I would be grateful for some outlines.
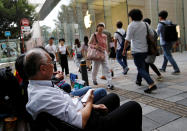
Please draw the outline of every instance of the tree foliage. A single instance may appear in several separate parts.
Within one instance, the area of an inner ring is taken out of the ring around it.
[[[29,19],[30,23],[31,26],[34,20],[35,20],[37,15],[36,14],[35,9],[36,7],[32,5],[28,4],[27,0],[17,0],[17,2],[15,2],[12,0],[1,0],[0,3],[0,39],[5,39],[4,32],[7,31],[11,31],[11,37],[9,38],[17,38],[21,35],[19,35],[20,31],[20,21],[22,18],[26,18]]]

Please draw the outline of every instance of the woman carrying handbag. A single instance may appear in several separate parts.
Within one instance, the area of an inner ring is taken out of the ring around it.
[[[92,78],[93,82],[94,85],[98,85],[97,80],[97,75],[100,65],[102,65],[104,75],[106,76],[107,82],[107,86],[109,89],[113,89],[114,87],[112,83],[112,79],[109,68],[108,63],[108,56],[107,51],[108,53],[107,44],[107,37],[103,32],[105,26],[104,23],[99,23],[97,26],[97,32],[93,33],[88,43],[89,47],[88,49],[88,53],[87,55],[88,59],[92,60],[93,62]]]

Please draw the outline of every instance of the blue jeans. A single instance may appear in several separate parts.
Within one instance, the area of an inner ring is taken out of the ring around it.
[[[123,56],[122,53],[122,51],[118,50],[117,49],[116,56],[118,62],[122,67],[124,70],[127,66],[127,59],[126,56],[128,55]]]
[[[146,70],[145,65],[145,58],[147,57],[147,53],[135,53],[134,55],[133,53],[134,61],[134,62],[137,68],[138,72],[137,77],[137,81],[140,82],[142,81],[142,76],[144,78],[149,85],[153,84],[154,82],[151,78],[149,74]]]
[[[103,97],[107,95],[106,89],[102,88],[97,88],[96,90],[95,88],[93,95],[94,93],[94,103]],[[85,87],[71,92],[70,95],[77,96],[81,97],[82,96],[85,94],[86,94],[86,92],[90,89],[92,88],[88,86]]]
[[[167,65],[168,61],[171,63],[175,71],[180,71],[178,66],[171,53],[172,45],[173,44],[165,44],[167,45],[162,45],[162,47],[164,54],[164,61],[162,67],[163,70],[166,70]]]

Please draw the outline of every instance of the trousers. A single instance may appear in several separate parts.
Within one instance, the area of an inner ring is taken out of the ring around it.
[[[100,112],[96,110],[92,110],[91,116],[90,117],[87,123],[86,128],[88,130],[109,130],[132,131],[142,131],[142,109],[140,105],[136,102],[132,101],[126,103],[120,106],[120,100],[117,94],[112,93],[102,98],[98,101],[97,100],[96,104],[103,104],[108,108],[109,112],[106,114],[100,113]]]

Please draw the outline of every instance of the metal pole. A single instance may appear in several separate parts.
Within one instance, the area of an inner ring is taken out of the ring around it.
[[[129,22],[128,11],[128,0],[126,0],[126,8],[127,14],[128,24],[129,26]]]

